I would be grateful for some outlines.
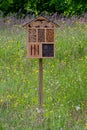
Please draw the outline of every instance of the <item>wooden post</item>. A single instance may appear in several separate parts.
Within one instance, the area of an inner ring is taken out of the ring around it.
[[[43,64],[42,60],[44,59],[40,58],[39,61],[39,93],[38,91],[39,97],[39,108],[40,106],[39,110],[40,108],[39,119],[38,120],[40,124],[43,124]]]
[[[40,109],[44,108],[43,107],[43,65],[41,57],[39,60],[39,101]]]

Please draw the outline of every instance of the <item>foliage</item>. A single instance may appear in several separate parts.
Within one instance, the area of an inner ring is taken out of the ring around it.
[[[79,15],[85,12],[87,12],[87,1],[85,0],[79,0],[81,1],[77,0],[72,0],[70,4],[68,11],[67,9],[69,15],[70,13],[71,15],[75,14]]]
[[[10,13],[17,13],[17,15],[20,15],[26,13],[25,7],[27,3],[27,0],[22,0],[24,1],[20,0],[1,0],[0,5],[0,10],[3,12],[4,16]]]
[[[39,120],[40,112],[39,104],[38,99],[38,59],[26,59],[26,34],[24,29],[19,25],[13,25],[12,28],[7,20],[7,24],[0,26],[0,129],[5,130],[20,130],[18,129],[25,130],[64,130],[87,130],[87,121],[86,123],[87,115],[87,24],[80,24],[78,20],[76,24],[66,25],[63,22],[61,27],[56,30],[56,59],[43,59],[44,73],[44,101],[43,108],[44,112],[43,123],[42,125]]]
[[[0,3],[0,10],[4,13],[2,14],[6,15],[10,13],[14,14],[15,13],[20,16],[22,17],[23,16],[28,14],[29,13],[35,13],[36,15],[39,14],[44,13],[42,12],[48,13],[52,13],[50,14],[57,12],[58,14],[62,14],[61,13],[65,15],[72,15],[76,14],[79,15],[83,13],[87,12],[87,0],[47,0],[49,1],[45,0],[1,0]]]

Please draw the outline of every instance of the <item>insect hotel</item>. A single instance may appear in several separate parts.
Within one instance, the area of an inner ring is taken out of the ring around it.
[[[55,57],[55,40],[54,36],[55,30],[56,27],[57,29],[58,25],[46,18],[42,16],[39,16],[39,17],[28,22],[23,25],[24,27],[27,31],[27,57],[30,58],[50,58]]]

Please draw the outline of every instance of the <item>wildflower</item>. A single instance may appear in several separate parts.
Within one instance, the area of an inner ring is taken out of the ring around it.
[[[38,108],[36,108],[37,113],[40,113],[40,109]]]
[[[87,130],[87,122],[85,125],[85,129]]]
[[[2,98],[1,100],[0,98],[0,105],[3,101]]]
[[[76,111],[80,110],[80,106],[78,105],[76,106],[75,107]]]
[[[86,61],[87,60],[87,56],[85,56]]]

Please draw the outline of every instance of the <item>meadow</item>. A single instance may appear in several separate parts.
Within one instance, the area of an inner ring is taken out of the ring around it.
[[[43,83],[44,93],[43,116],[43,123],[39,122],[40,111],[39,107],[38,94],[38,59],[26,59],[26,32],[20,23],[11,25],[10,18],[6,22],[1,22],[0,27],[0,130],[87,130],[87,23],[82,23],[78,21],[74,23],[66,24],[64,21],[56,31],[56,57],[53,59],[44,59],[43,62]]]

